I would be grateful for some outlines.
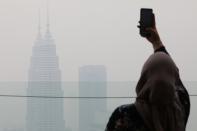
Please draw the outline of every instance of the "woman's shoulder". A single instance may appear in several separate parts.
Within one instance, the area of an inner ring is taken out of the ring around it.
[[[143,121],[136,109],[136,108],[134,104],[127,104],[119,106],[113,111],[113,112],[107,124],[106,130],[104,131],[116,131],[120,130],[131,131],[147,131]]]
[[[138,112],[135,106],[135,104],[123,104],[125,105],[118,106],[115,110],[114,112],[120,114],[124,116],[130,117],[132,119],[136,118],[135,117],[139,118],[140,117]]]

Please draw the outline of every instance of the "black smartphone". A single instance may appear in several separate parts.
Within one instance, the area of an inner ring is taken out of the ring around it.
[[[148,8],[142,8],[140,14],[140,22],[139,20],[140,26],[139,25],[140,31],[140,35],[143,37],[149,37],[150,35],[145,29],[148,27],[153,27],[154,25],[154,17],[153,10]]]

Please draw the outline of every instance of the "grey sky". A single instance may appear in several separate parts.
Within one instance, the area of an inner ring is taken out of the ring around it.
[[[60,63],[60,67],[62,71],[62,81],[78,81],[78,69],[80,66],[92,64],[102,64],[106,66],[108,71],[108,81],[129,81],[138,80],[141,68],[144,62],[153,51],[153,50],[150,44],[139,36],[137,27],[137,23],[139,19],[139,12],[141,7],[152,7],[156,15],[158,29],[164,43],[180,69],[181,76],[183,80],[196,80],[197,76],[196,70],[197,64],[197,46],[196,42],[197,18],[197,2],[194,0],[164,0],[91,0],[50,0],[51,30],[56,43]],[[0,0],[0,62],[0,81],[27,81],[27,71],[29,67],[32,47],[38,32],[37,28],[38,24],[38,9],[41,8],[41,18],[42,32],[45,33],[46,13],[46,0]]]

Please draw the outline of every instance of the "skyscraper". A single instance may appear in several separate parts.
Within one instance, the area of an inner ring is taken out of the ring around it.
[[[106,117],[105,119],[107,109],[107,103],[106,99],[101,99],[98,97],[106,97],[107,95],[107,87],[106,83],[107,79],[107,75],[105,66],[101,65],[86,65],[88,66],[84,66],[79,69],[79,97],[94,97],[89,99],[83,98],[79,99],[79,130],[82,131],[99,131],[104,130]]]
[[[59,68],[58,61],[58,57],[56,54],[56,47],[53,39],[50,32],[49,16],[47,13],[47,30],[44,37],[42,37],[40,29],[40,23],[38,27],[39,31],[39,32],[33,48],[30,67],[29,70],[28,82],[27,95],[34,96],[56,96],[60,97],[63,96],[63,92],[61,86],[61,72]],[[45,98],[27,98],[27,103],[26,126],[26,131],[66,131],[65,126],[64,114],[63,103],[63,99]]]

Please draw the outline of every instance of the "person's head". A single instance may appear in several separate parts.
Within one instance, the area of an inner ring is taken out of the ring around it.
[[[182,86],[177,85],[177,83],[179,79],[179,74],[178,69],[173,61],[170,56],[165,53],[161,52],[157,52],[150,56],[144,65],[141,73],[140,80],[138,81],[136,89],[137,97],[135,104],[138,111],[141,115],[146,124],[151,130],[158,131],[166,131],[164,130],[173,131],[184,131],[185,125],[185,115],[176,90]]]
[[[170,56],[162,52],[157,52],[150,56],[146,62],[145,63],[142,69],[141,76],[141,77],[138,83],[136,90],[136,91],[138,95],[140,91],[142,87],[143,89],[144,84],[150,82],[152,85],[157,83],[154,82],[159,82],[159,81],[163,83],[162,85],[164,85],[164,83],[169,83],[165,85],[174,84],[175,84],[177,77],[179,77],[178,69],[173,61],[170,57]]]

